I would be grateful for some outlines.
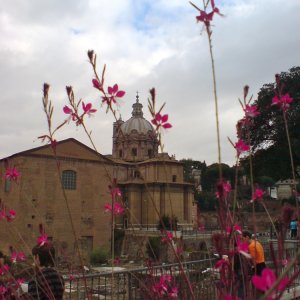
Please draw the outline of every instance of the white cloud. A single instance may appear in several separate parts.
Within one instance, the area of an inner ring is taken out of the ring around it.
[[[170,120],[174,127],[165,134],[166,150],[180,158],[190,157],[211,163],[217,161],[212,79],[206,33],[201,31],[201,25],[195,22],[196,11],[186,2],[179,0],[140,1],[126,0],[99,1],[71,0],[20,1],[4,1],[0,14],[0,42],[1,109],[0,134],[1,142],[0,157],[8,156],[19,151],[38,146],[39,142],[32,142],[47,130],[41,102],[43,81],[51,83],[51,98],[55,106],[55,122],[59,122],[65,118],[61,110],[66,101],[65,86],[72,85],[77,97],[90,101],[100,110],[100,97],[90,84],[93,74],[86,55],[88,48],[97,51],[100,72],[103,62],[107,63],[106,83],[110,85],[116,83],[127,92],[121,108],[123,119],[129,118],[136,90],[140,91],[140,99],[144,105],[145,117],[150,117],[146,111],[148,91],[151,87],[156,86],[159,101],[167,103],[165,111],[170,114]],[[237,98],[241,96],[243,86],[249,83],[251,91],[255,96],[262,84],[273,81],[274,74],[299,64],[300,37],[296,29],[300,26],[298,13],[300,6],[299,1],[288,1],[283,4],[278,0],[236,0],[220,2],[220,9],[227,17],[215,17],[213,31],[213,49],[216,63],[222,143],[222,157],[225,162],[234,163],[234,154],[226,136],[235,137],[235,122],[241,115]],[[101,153],[111,153],[112,117],[105,114],[102,108],[94,119],[89,120],[88,124],[93,130],[93,135]],[[59,134],[58,138],[74,137],[89,144],[81,129],[71,125]]]

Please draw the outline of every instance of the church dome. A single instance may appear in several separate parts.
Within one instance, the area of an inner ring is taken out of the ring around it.
[[[146,120],[143,116],[142,107],[144,106],[139,102],[139,98],[137,95],[136,99],[136,103],[132,104],[133,109],[132,113],[132,117],[121,125],[121,131],[125,134],[129,134],[135,131],[138,133],[146,134],[150,133],[148,132],[154,133],[154,129],[150,122]]]

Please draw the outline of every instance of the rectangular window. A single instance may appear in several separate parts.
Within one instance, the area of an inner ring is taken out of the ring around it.
[[[64,189],[71,190],[75,190],[76,188],[76,172],[71,170],[64,170],[62,173],[62,185]]]
[[[176,182],[177,181],[177,177],[178,176],[174,175],[172,177],[172,182]]]
[[[5,187],[4,188],[5,192],[9,192],[11,187],[11,180],[7,178],[5,180]]]
[[[153,155],[152,154],[152,149],[148,149],[148,156],[150,159]]]
[[[137,149],[136,148],[132,148],[132,156],[137,156]]]
[[[119,150],[119,157],[122,158],[123,154],[122,150]]]

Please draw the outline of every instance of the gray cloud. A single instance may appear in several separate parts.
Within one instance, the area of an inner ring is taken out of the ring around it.
[[[98,109],[97,116],[88,120],[88,126],[93,129],[94,140],[100,151],[106,154],[111,152],[111,142],[113,118],[100,108],[100,97],[90,84],[93,74],[86,57],[86,51],[93,48],[99,55],[99,71],[103,62],[107,63],[107,85],[117,84],[127,92],[120,108],[124,120],[129,118],[136,90],[140,91],[146,117],[151,118],[146,111],[149,88],[156,86],[159,101],[167,103],[165,110],[170,116],[170,121],[174,127],[164,134],[166,150],[180,158],[189,157],[212,163],[217,160],[216,140],[212,83],[207,36],[195,22],[196,11],[188,4],[179,0],[139,1],[138,5],[133,0],[93,1],[74,0],[70,1],[25,1],[17,0],[12,2],[6,1],[0,12],[0,42],[1,109],[0,134],[1,142],[0,157],[5,156],[40,145],[36,138],[47,131],[45,117],[42,111],[41,99],[43,82],[51,83],[51,95],[55,108],[54,123],[59,124],[65,117],[61,109],[66,103],[65,85],[73,85],[77,97],[93,103]],[[213,31],[213,44],[217,73],[223,160],[230,164],[234,162],[234,152],[226,137],[235,138],[235,123],[242,115],[237,99],[241,97],[243,85],[248,84],[255,97],[262,84],[273,81],[274,73],[288,70],[292,66],[299,65],[299,55],[300,37],[296,29],[300,26],[298,14],[300,3],[296,1],[288,1],[283,4],[278,0],[250,0],[221,1],[220,8],[226,17],[215,16]],[[80,128],[70,124],[58,134],[57,139],[72,137],[89,144]]]

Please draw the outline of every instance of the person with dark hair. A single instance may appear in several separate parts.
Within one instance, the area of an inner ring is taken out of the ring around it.
[[[243,240],[248,243],[248,247],[249,253],[251,256],[253,260],[256,275],[261,275],[262,272],[264,268],[266,268],[265,260],[264,251],[263,247],[260,242],[253,238],[252,237],[251,233],[248,231],[243,231],[242,234]]]
[[[298,226],[297,219],[293,219],[290,223],[291,239],[296,239],[297,237],[297,228]]]
[[[0,251],[0,268],[3,264],[4,266],[4,258],[5,258],[3,253],[4,252]]]
[[[64,287],[64,281],[62,277],[54,267],[55,251],[54,247],[50,242],[42,246],[38,245],[32,249],[32,253],[34,258],[35,267],[35,275],[33,279],[28,284],[28,293],[29,299],[50,300],[59,300],[63,299]]]

